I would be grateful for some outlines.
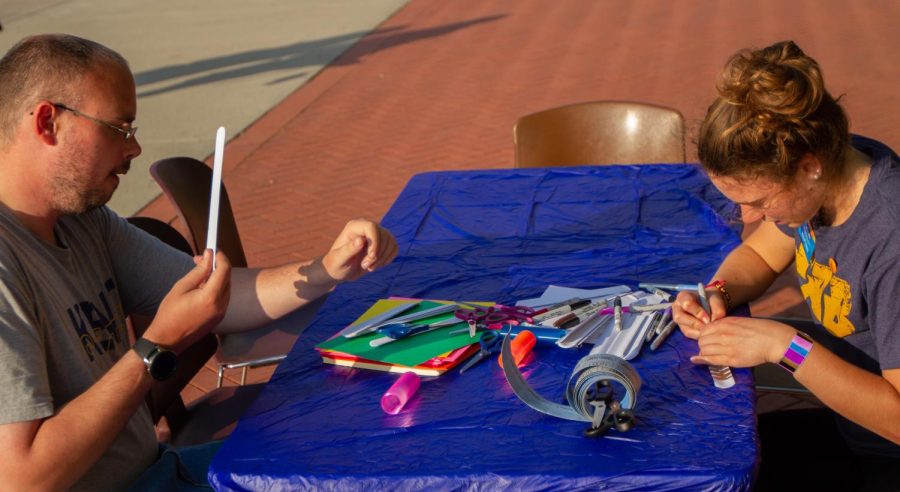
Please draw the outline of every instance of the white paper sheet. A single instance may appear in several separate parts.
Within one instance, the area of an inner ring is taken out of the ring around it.
[[[544,307],[574,298],[591,299],[595,299],[604,298],[612,295],[625,293],[631,291],[628,287],[623,285],[597,289],[582,289],[551,285],[544,292],[539,298],[526,299],[517,301],[516,305],[537,308]]]

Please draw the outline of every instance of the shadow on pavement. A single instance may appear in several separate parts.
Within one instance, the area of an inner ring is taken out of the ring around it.
[[[432,28],[406,31],[404,26],[400,26],[377,30],[370,33],[360,31],[313,41],[305,41],[280,47],[248,51],[184,64],[168,66],[136,73],[135,82],[139,89],[138,97],[150,96],[182,89],[266,72],[298,69],[323,65],[330,62],[334,65],[346,65],[358,63],[362,56],[404,44],[444,35],[478,24],[495,21],[505,16],[493,15]],[[269,85],[304,76],[305,71],[300,72],[268,81]],[[162,87],[140,90],[140,88],[186,77],[187,79],[171,83]],[[332,54],[341,54],[357,42],[353,50],[331,62]]]

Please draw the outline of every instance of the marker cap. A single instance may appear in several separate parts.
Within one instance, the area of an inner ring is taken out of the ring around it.
[[[536,343],[536,336],[530,331],[524,330],[517,334],[510,344],[512,355],[517,366],[533,348]],[[498,363],[501,368],[503,367],[502,359],[502,355],[497,357]]]

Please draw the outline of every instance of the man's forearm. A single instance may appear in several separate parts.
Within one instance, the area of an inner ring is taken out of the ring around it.
[[[215,330],[220,333],[225,333],[248,330],[262,326],[291,312],[333,290],[337,282],[328,276],[319,259],[272,268],[258,269],[236,268],[232,270],[231,299],[225,318]]]
[[[135,352],[129,351],[101,379],[85,392],[57,411],[55,415],[34,423],[31,439],[17,439],[4,432],[0,438],[6,447],[0,468],[2,483],[11,490],[60,490],[68,488],[84,474],[107,450],[142,403],[152,384],[152,380],[143,362]],[[21,426],[27,423],[8,424]]]

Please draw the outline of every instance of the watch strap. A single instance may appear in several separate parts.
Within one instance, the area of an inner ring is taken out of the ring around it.
[[[154,351],[160,350],[159,346],[141,337],[137,339],[132,347],[137,353],[145,362],[149,364],[148,360]]]
[[[152,342],[140,337],[135,342],[132,348],[140,356],[144,363],[148,372],[152,378],[159,381],[163,381],[172,376],[175,372],[177,359],[174,353]]]

